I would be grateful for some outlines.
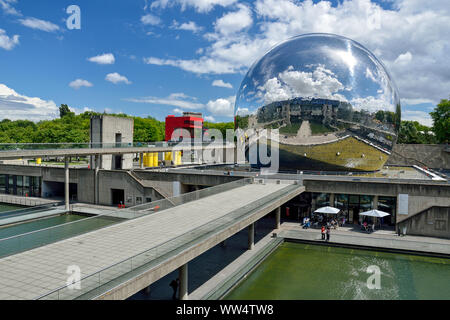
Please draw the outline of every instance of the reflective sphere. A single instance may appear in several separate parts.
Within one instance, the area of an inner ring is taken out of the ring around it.
[[[329,34],[306,34],[289,39],[273,48],[250,68],[242,83],[236,98],[235,113],[235,121],[236,127],[244,130],[249,129],[250,135],[258,136],[264,129],[279,129],[280,170],[320,170],[373,171],[380,170],[388,158],[397,138],[401,116],[399,96],[395,84],[383,64],[370,52],[360,44],[345,37]],[[254,143],[255,139],[247,136],[248,143]]]

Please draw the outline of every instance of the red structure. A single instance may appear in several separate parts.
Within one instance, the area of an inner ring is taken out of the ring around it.
[[[174,131],[177,129],[184,129],[188,131],[190,135],[190,138],[194,138],[196,134],[201,140],[202,136],[203,124],[204,121],[201,113],[185,112],[184,111],[183,116],[179,117],[172,115],[166,116],[165,129],[165,141],[176,141],[180,140],[183,136],[181,130],[173,136]]]

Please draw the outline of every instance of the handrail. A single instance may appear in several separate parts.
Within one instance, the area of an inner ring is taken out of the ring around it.
[[[150,214],[154,214],[154,212],[146,212],[149,208],[140,208],[144,206],[158,207],[159,212],[167,208],[173,207],[195,200],[216,194],[221,191],[227,188],[231,189],[240,185],[250,183],[252,179],[242,179],[240,180],[201,190],[195,191],[181,195],[144,204],[128,208],[129,209],[116,210],[107,213],[94,216],[83,219],[62,224],[41,229],[5,238],[0,239],[0,247],[7,241],[12,241],[40,233],[64,228],[70,225],[80,224],[95,219],[103,217],[109,217],[119,213],[128,213],[133,216],[127,220],[139,218]],[[49,243],[42,243],[30,248],[37,248]],[[170,206],[164,206],[165,203],[170,203]],[[13,253],[16,254],[25,250],[19,250],[19,251]],[[68,238],[63,238],[56,241],[60,241]],[[0,258],[7,256],[7,255],[0,256]],[[182,201],[175,201],[180,199]],[[103,228],[109,227],[107,225]]]
[[[255,203],[259,203],[258,207],[261,207],[265,205],[270,202],[273,197],[277,198],[280,196],[285,194],[285,188],[273,193],[269,199],[265,198],[251,202],[243,207],[236,209],[224,216],[219,217],[211,221],[209,221],[194,229],[186,232],[176,237],[154,246],[130,257],[129,257],[102,269],[92,273],[75,282],[80,283],[85,280],[123,263],[131,260],[148,252],[171,242],[174,242],[179,239],[187,235],[192,233],[193,230],[197,231],[206,226],[212,225],[220,220],[225,220],[234,214],[244,211],[245,212],[238,217],[240,217],[248,215],[247,208],[252,208]],[[64,285],[34,299],[38,300],[57,292],[70,286],[71,285]],[[233,225],[239,222],[234,219]]]

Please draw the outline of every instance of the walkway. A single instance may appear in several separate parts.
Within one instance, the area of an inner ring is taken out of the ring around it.
[[[252,209],[266,206],[268,202],[278,204],[279,198],[294,197],[303,191],[304,187],[292,184],[266,183],[268,184],[250,184],[153,214],[125,222],[15,255],[0,259],[0,299],[34,299],[66,285],[68,267],[75,265],[81,269],[81,278],[93,274],[100,276],[99,271],[121,262],[129,262],[131,257],[139,255],[143,265],[168,253],[167,244],[176,239],[176,245],[180,247],[206,236],[214,236],[213,232],[221,227],[231,225],[247,214],[252,214]],[[76,290],[64,290],[65,296],[51,296],[52,299],[71,299],[81,295]],[[114,279],[119,275],[110,275],[106,271],[101,274],[102,278],[100,285]],[[86,292],[85,279],[81,283],[81,294]],[[172,246],[170,250],[174,251],[176,248]]]
[[[428,253],[433,253],[450,255],[450,239],[445,239],[416,236],[399,236],[393,232],[381,230],[370,233],[355,231],[351,228],[344,227],[337,230],[331,229],[330,243],[343,244],[361,246],[373,247],[389,249],[395,249]],[[290,239],[294,239],[311,241],[324,242],[321,238],[321,234],[320,229],[303,229],[298,223],[286,222],[281,225],[278,236]]]

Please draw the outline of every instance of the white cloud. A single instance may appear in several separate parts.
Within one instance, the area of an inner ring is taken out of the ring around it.
[[[178,108],[176,108],[171,111],[175,114],[177,114],[182,115],[184,111]]]
[[[396,64],[407,64],[411,62],[412,58],[412,54],[408,51],[408,52],[399,55],[394,62]]]
[[[314,32],[334,33],[354,39],[369,49],[387,66],[399,88],[401,97],[407,99],[428,99],[436,103],[442,98],[448,97],[450,84],[450,65],[448,61],[450,46],[450,39],[448,35],[450,16],[450,6],[448,0],[434,0],[425,2],[418,0],[392,0],[392,9],[384,9],[376,3],[369,0],[351,0],[338,2],[335,6],[328,1],[261,0],[257,0],[251,4],[255,20],[255,24],[259,29],[255,32],[249,33],[247,29],[233,29],[233,20],[228,29],[225,23],[219,24],[220,17],[215,24],[215,32],[206,34],[205,39],[210,41],[210,45],[197,52],[202,55],[196,59],[183,59],[159,60],[161,65],[169,65],[199,74],[219,74],[245,72],[255,61],[276,44],[296,35]],[[174,2],[159,1],[154,5],[164,8]],[[188,6],[188,1],[179,0],[174,1],[184,7]]]
[[[100,55],[89,58],[88,57],[88,61],[93,62],[99,64],[105,65],[110,64],[114,64],[115,62],[115,58],[113,54],[111,53],[107,53]]]
[[[147,15],[141,17],[141,22],[145,25],[158,25],[161,23],[161,19],[160,18],[156,16],[151,14],[147,14]]]
[[[216,122],[216,119],[212,116],[205,116],[204,119],[205,120],[209,122]]]
[[[232,89],[234,87],[229,83],[224,82],[222,79],[218,79],[220,80],[214,80],[212,84],[212,86],[228,88]]]
[[[48,101],[35,97],[30,97],[20,94],[3,84],[0,84],[0,119],[11,119],[9,120],[27,119],[33,121],[55,118],[59,115],[59,109],[53,101]]]
[[[161,65],[159,66],[165,65],[177,67],[181,68],[181,69],[195,73],[202,74],[216,73],[219,74],[234,73],[234,67],[231,63],[225,62],[221,62],[214,59],[206,58],[202,58],[199,60],[182,60],[162,59],[153,57],[144,58],[145,64]]]
[[[86,80],[81,79],[77,79],[71,82],[70,82],[69,86],[72,88],[77,90],[81,88],[82,87],[92,87],[93,85],[93,84]]]
[[[17,0],[0,0],[0,6],[5,13],[8,14],[17,16],[21,16],[22,14],[13,7],[12,5],[17,3]]]
[[[264,102],[266,104],[276,101],[285,100],[297,97],[307,97],[331,99],[338,99],[342,101],[346,101],[345,97],[338,93],[340,91],[345,89],[344,85],[339,81],[334,73],[326,68],[322,65],[318,65],[312,72],[307,72],[297,71],[290,67],[276,77],[268,80],[262,86],[258,87],[258,91],[257,96],[261,98]]]
[[[125,101],[150,104],[163,105],[171,106],[190,110],[203,109],[204,105],[200,103],[191,100],[195,100],[195,99],[181,93],[172,94],[165,98],[157,97],[151,97],[135,98],[125,99]],[[182,109],[177,109],[180,110]]]
[[[402,113],[402,120],[413,121],[417,121],[422,124],[427,126],[430,127],[433,125],[433,121],[431,117],[428,112],[421,111],[407,110],[403,110]]]
[[[132,82],[129,81],[126,77],[119,74],[115,72],[116,73],[109,73],[105,78],[105,80],[111,82],[115,84],[121,83],[122,82],[127,84],[131,84]]]
[[[203,28],[199,26],[193,21],[188,21],[190,22],[180,24],[176,21],[174,21],[172,28],[179,30],[192,31],[190,32],[197,33],[204,29]]]
[[[12,50],[15,46],[19,44],[19,35],[15,35],[11,37],[10,37],[6,34],[5,30],[1,29],[0,30],[0,48],[2,48],[6,50]]]
[[[229,35],[235,33],[251,26],[253,22],[252,17],[251,11],[247,6],[240,4],[238,6],[239,10],[234,12],[224,14],[224,15],[215,22],[215,30],[219,33],[225,35]]]
[[[232,117],[234,116],[234,112],[235,96],[231,96],[231,97],[224,99],[225,98],[220,98],[216,100],[210,100],[207,104],[207,110],[214,115],[221,116]]]
[[[34,29],[36,29],[47,32],[52,32],[60,30],[59,26],[48,21],[42,20],[32,17],[29,18],[23,19],[19,19],[20,23],[25,26]]]
[[[226,7],[231,5],[237,2],[239,0],[171,0],[173,1],[165,0],[157,0],[152,2],[151,7],[152,9],[157,8],[163,8],[170,7],[176,4],[180,5],[183,12],[187,7],[194,7],[197,12],[206,13],[213,9],[215,6],[219,6]]]

